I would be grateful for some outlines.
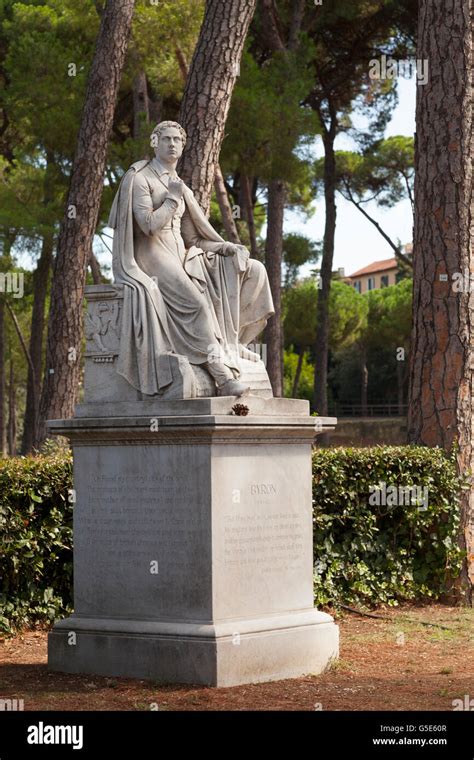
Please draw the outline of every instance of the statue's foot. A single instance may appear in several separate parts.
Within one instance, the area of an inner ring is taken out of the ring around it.
[[[233,379],[229,379],[222,385],[217,387],[217,396],[235,396],[239,397],[245,395],[250,392],[250,387],[243,383],[237,380]]]
[[[256,352],[252,351],[242,344],[239,344],[238,349],[239,357],[243,359],[249,360],[255,362],[259,362],[261,358]]]

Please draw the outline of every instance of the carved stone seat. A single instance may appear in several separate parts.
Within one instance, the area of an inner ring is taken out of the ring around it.
[[[86,287],[87,311],[85,317],[86,350],[85,354],[84,395],[89,403],[140,401],[155,398],[166,400],[209,397],[216,396],[216,386],[208,371],[203,366],[190,364],[186,356],[174,355],[171,358],[173,381],[163,392],[155,397],[146,395],[134,388],[116,372],[117,358],[119,353],[123,291],[124,285],[93,285]],[[250,386],[252,394],[268,398],[273,396],[271,386],[263,360],[255,361],[240,359],[241,380]]]

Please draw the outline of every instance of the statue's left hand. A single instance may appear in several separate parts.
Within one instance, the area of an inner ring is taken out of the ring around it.
[[[243,245],[227,242],[222,246],[221,253],[222,255],[227,256],[237,255],[239,253],[247,254],[249,256],[247,249]]]

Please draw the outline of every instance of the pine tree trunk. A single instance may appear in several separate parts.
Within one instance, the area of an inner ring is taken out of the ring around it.
[[[320,277],[320,288],[318,292],[317,313],[317,321],[315,351],[314,406],[319,415],[323,416],[328,414],[327,385],[328,369],[329,335],[329,301],[332,273],[336,223],[336,165],[334,147],[334,142],[336,130],[334,118],[330,128],[323,137],[325,152],[324,164],[325,212],[325,227]]]
[[[241,243],[229,200],[222,171],[218,162],[215,167],[214,186],[216,197],[219,207],[224,228],[229,241],[240,244]],[[175,52],[183,80],[185,84],[188,78],[189,70],[188,64],[185,55],[180,47],[176,45]]]
[[[241,243],[233,215],[223,175],[219,164],[216,165],[215,180],[214,184],[217,200],[221,214],[222,220],[228,240],[231,242],[239,244]]]
[[[52,230],[46,232],[43,237],[40,257],[35,271],[33,275],[33,301],[29,347],[30,362],[28,364],[27,391],[21,450],[23,454],[29,453],[37,445],[37,433],[43,364],[43,345],[45,322],[45,307],[53,258],[54,244],[54,234]],[[54,200],[54,190],[53,173],[56,169],[54,155],[49,149],[46,153],[46,167],[44,176],[43,203],[46,210]]]
[[[256,231],[254,216],[254,205],[252,196],[251,179],[247,174],[240,174],[240,182],[241,196],[242,200],[241,205],[243,210],[244,220],[246,221],[249,235],[251,256],[258,259],[258,251]]]
[[[303,364],[304,353],[303,349],[299,349],[298,354],[298,359],[292,390],[292,399],[297,397],[298,388]]]
[[[42,372],[44,323],[45,319],[45,306],[53,255],[54,242],[51,234],[47,234],[43,237],[41,253],[36,270],[33,275],[33,302],[29,346],[29,352],[33,367],[28,366],[27,391],[22,442],[22,454],[29,454],[37,444],[37,430]]]
[[[94,284],[97,285],[102,284],[104,280],[103,279],[102,274],[99,263],[93,251],[91,251],[89,258],[89,265],[91,272]]]
[[[265,250],[265,262],[269,277],[276,314],[270,319],[265,332],[267,347],[267,368],[274,395],[283,397],[283,370],[284,340],[281,313],[281,289],[284,211],[287,192],[285,178],[273,179],[269,182],[268,193],[267,234]],[[286,46],[281,35],[277,7],[273,0],[261,0],[262,30],[267,39],[269,47],[273,52],[287,55],[289,50],[296,51],[300,42],[300,33],[304,16],[304,1],[296,0],[291,4],[292,16],[289,40]],[[274,114],[277,123],[284,121],[283,115]]]
[[[444,0],[420,0],[417,58],[429,60],[429,83],[417,87],[416,121],[413,327],[410,374],[408,429],[410,442],[418,444],[448,448],[457,442],[459,473],[466,473],[474,466],[472,371],[474,367],[473,311],[470,305],[469,275],[462,292],[456,292],[453,274],[474,272],[473,235],[473,204],[472,73],[473,63],[469,0],[447,5]],[[464,598],[470,599],[474,573],[474,493],[472,488],[461,493],[462,546],[468,551],[468,561],[462,580]]]
[[[208,214],[215,174],[233,89],[238,73],[246,35],[255,10],[256,0],[207,0],[205,15],[198,41],[190,67],[181,107],[179,121],[186,130],[188,137],[185,149],[178,168],[180,176],[192,189],[204,212]]]
[[[403,416],[404,412],[403,405],[404,407],[404,395],[405,373],[405,366],[403,361],[397,361],[397,390],[398,412],[399,416]]]
[[[16,390],[14,372],[13,358],[11,356],[10,361],[9,386],[9,414],[7,431],[8,439],[8,450],[9,456],[16,456],[16,440],[17,434],[16,411]]]
[[[275,314],[269,320],[265,330],[265,341],[267,345],[267,369],[274,396],[279,397],[283,396],[283,364],[281,306],[281,282],[283,235],[283,220],[286,195],[285,183],[281,180],[270,180],[268,192],[267,234],[265,248],[265,261],[275,309]]]
[[[73,412],[80,373],[80,358],[85,277],[101,199],[108,142],[113,120],[116,99],[125,57],[134,8],[134,0],[108,0],[103,13],[93,61],[88,82],[72,173],[66,211],[60,230],[51,294],[46,364],[40,411],[39,439],[43,439],[46,434],[45,421],[50,418],[69,418]]]
[[[138,139],[144,135],[145,128],[150,122],[150,116],[147,79],[144,71],[140,71],[135,77],[132,88],[133,98],[133,135],[134,139]]]
[[[369,376],[367,364],[367,353],[365,349],[361,351],[361,414],[366,417],[368,413],[368,380]]]
[[[0,456],[5,456],[6,452],[6,435],[5,412],[6,405],[5,392],[5,307],[4,298],[0,296]]]

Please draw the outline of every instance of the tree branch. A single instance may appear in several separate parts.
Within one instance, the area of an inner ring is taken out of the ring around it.
[[[293,11],[288,41],[288,50],[296,50],[299,44],[299,36],[303,23],[306,1],[304,0],[293,0]]]
[[[362,213],[365,218],[371,222],[393,250],[397,259],[404,263],[407,266],[412,269],[414,264],[402,253],[400,249],[392,240],[375,219],[368,214],[354,198],[347,183],[344,181],[344,186],[347,194],[347,198],[340,190],[341,195],[351,202]]]
[[[262,15],[264,23],[263,24],[263,35],[272,52],[285,52],[286,48],[279,31],[277,23],[277,18],[275,9],[274,0],[261,0]]]

